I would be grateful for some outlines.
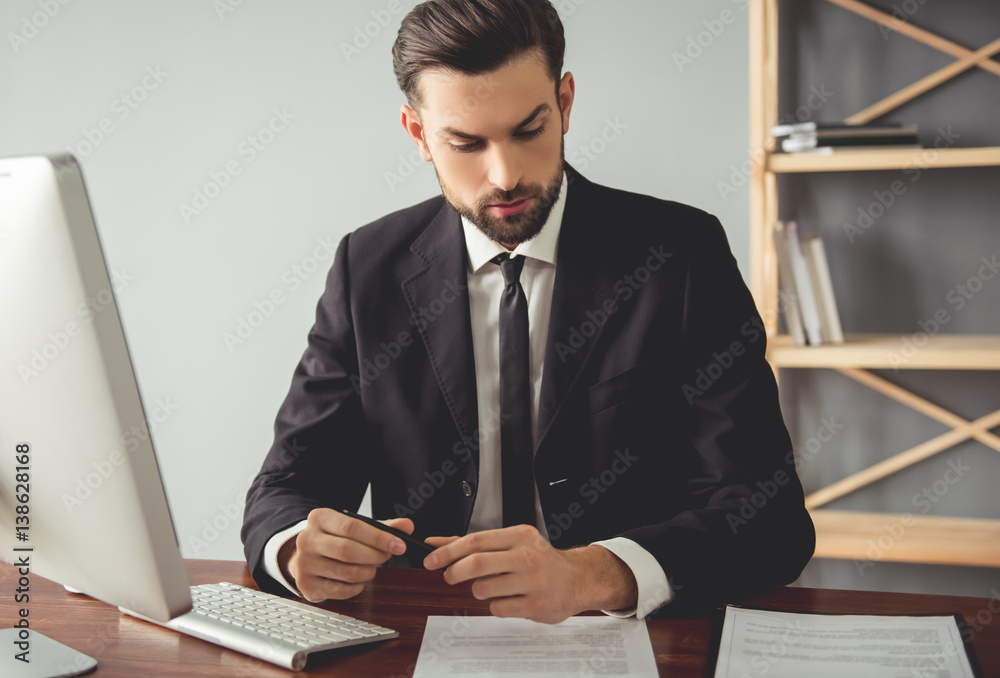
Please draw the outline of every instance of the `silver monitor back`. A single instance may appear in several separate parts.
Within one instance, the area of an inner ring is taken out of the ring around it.
[[[0,159],[0,530],[4,559],[10,562],[29,556],[31,571],[109,603],[164,622],[191,609],[190,591],[150,437],[131,434],[135,426],[149,430],[79,164],[70,156]],[[18,446],[28,445],[27,456],[17,454]]]

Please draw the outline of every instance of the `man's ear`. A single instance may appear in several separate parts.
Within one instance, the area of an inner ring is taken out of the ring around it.
[[[557,94],[562,115],[563,135],[569,132],[570,115],[575,97],[575,81],[571,72],[566,72],[559,84]]]
[[[416,111],[404,103],[401,107],[401,123],[408,136],[411,138],[416,145],[424,161],[430,162],[432,158],[423,135],[423,127]]]

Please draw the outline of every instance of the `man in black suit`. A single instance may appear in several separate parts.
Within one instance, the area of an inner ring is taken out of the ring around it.
[[[795,579],[813,552],[814,536],[765,352],[764,328],[717,219],[695,208],[592,184],[564,162],[563,144],[576,91],[572,73],[561,74],[564,46],[561,22],[548,0],[429,0],[405,17],[393,52],[396,77],[407,98],[400,120],[425,160],[432,161],[444,194],[371,223],[346,236],[339,246],[305,351],[276,421],[274,443],[248,494],[242,538],[254,578],[263,589],[296,593],[312,601],[355,596],[388,559],[405,560],[403,541],[335,510],[358,507],[370,482],[373,515],[438,547],[422,564],[443,571],[447,583],[471,582],[474,596],[490,600],[492,613],[555,622],[589,608],[643,616],[671,601],[719,599]]]

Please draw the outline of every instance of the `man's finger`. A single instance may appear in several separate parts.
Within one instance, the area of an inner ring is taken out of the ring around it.
[[[471,554],[454,562],[444,571],[444,580],[450,585],[517,572],[525,568],[525,560],[523,551],[526,547],[521,546],[510,550],[491,552],[482,552]]]
[[[374,526],[331,509],[320,508],[312,510],[308,516],[309,524],[314,526],[326,533],[360,543],[377,550],[392,554],[399,555],[405,552],[405,544],[401,539],[379,529]]]
[[[331,561],[361,565],[375,565],[382,564],[393,555],[387,550],[379,549],[351,539],[324,533],[317,533],[309,542],[309,552],[316,557]]]
[[[431,570],[446,567],[459,560],[474,553],[482,553],[509,550],[520,544],[538,547],[548,546],[548,542],[542,537],[534,527],[525,524],[505,528],[471,533],[439,548],[425,558],[424,563],[425,568]]]
[[[414,528],[414,524],[412,520],[408,518],[393,518],[378,521],[385,524],[388,526],[412,535]]]

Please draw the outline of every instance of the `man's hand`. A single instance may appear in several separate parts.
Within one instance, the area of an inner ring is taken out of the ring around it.
[[[377,567],[394,555],[405,553],[406,545],[402,540],[363,522],[329,508],[316,508],[309,513],[307,527],[279,551],[278,560],[282,573],[291,578],[305,599],[315,603],[330,599],[347,599],[360,593],[366,583],[374,577]],[[381,522],[410,534],[415,527],[410,519],[392,519]]]
[[[522,617],[546,623],[557,623],[584,610],[629,608],[635,606],[638,595],[635,579],[630,569],[610,551],[599,546],[589,546],[563,551],[555,549],[533,526],[520,525],[506,528],[472,533],[460,538],[431,537],[427,542],[440,547],[425,558],[424,565],[429,571],[445,567],[444,580],[450,584],[472,581],[472,594],[478,599],[489,600],[491,613],[498,617]]]

